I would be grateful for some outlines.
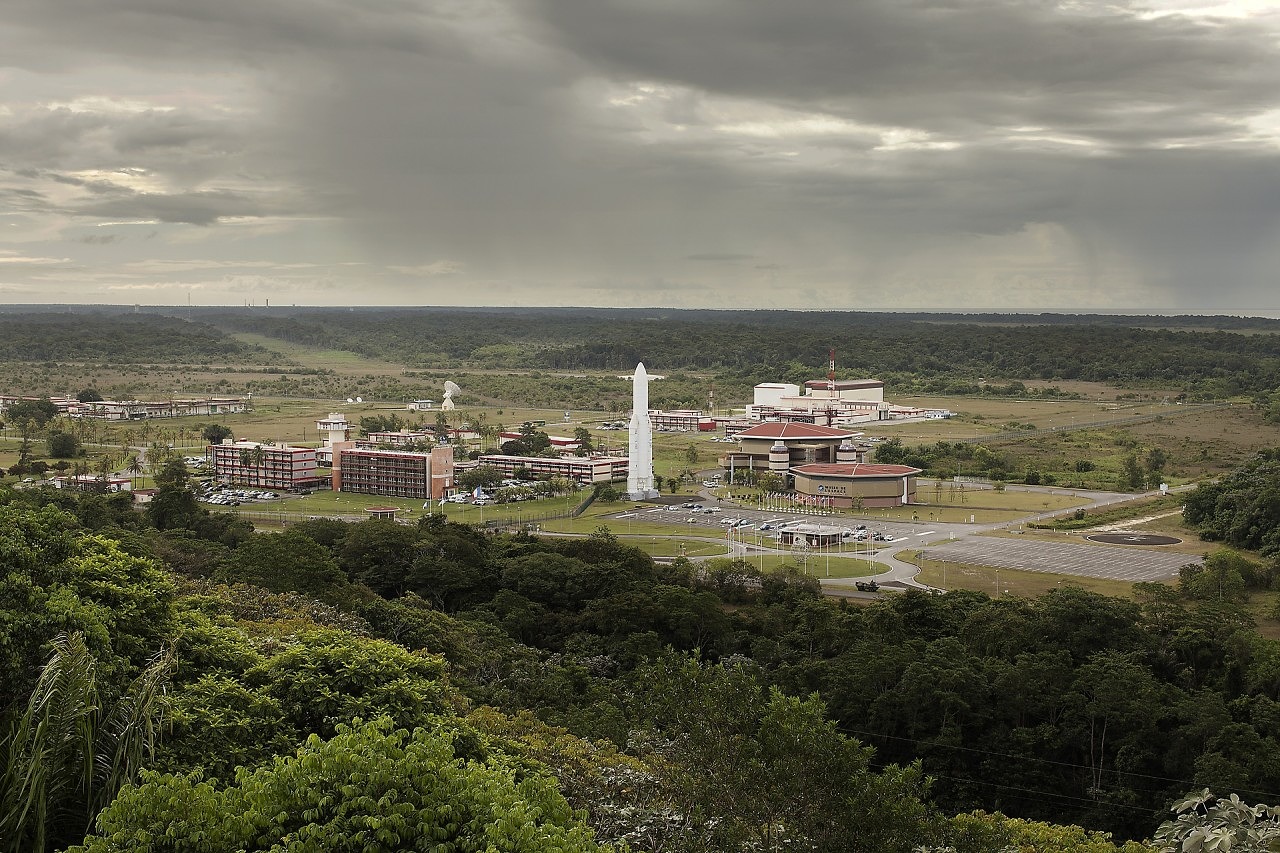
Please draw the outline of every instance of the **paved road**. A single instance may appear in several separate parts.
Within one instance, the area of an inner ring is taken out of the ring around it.
[[[982,532],[1011,528],[1046,519],[1062,513],[1058,511],[1033,514],[1017,521],[986,525],[937,525],[942,536],[927,545],[928,557],[1002,568],[1133,581],[1167,579],[1177,575],[1181,565],[1203,562],[1200,557],[1174,552],[1163,552],[1134,547],[1051,542],[976,536]],[[1125,493],[1100,493],[1080,490],[1019,486],[1018,490],[1077,495],[1090,501],[1079,508],[1094,509],[1143,497],[1155,497],[1159,492],[1150,492],[1140,495]],[[878,560],[887,564],[887,570],[876,578],[878,582],[923,587],[915,578],[917,567],[883,554]],[[1174,491],[1189,490],[1195,486],[1185,486]]]
[[[1168,579],[1177,575],[1181,565],[1203,562],[1200,557],[1174,552],[1164,552],[1129,546],[1113,546],[978,536],[987,531],[1015,528],[1061,514],[1061,509],[1031,514],[1013,521],[983,524],[962,524],[935,522],[866,522],[894,540],[872,558],[885,569],[873,578],[882,585],[927,588],[916,580],[917,566],[899,559],[897,555],[926,548],[929,557],[1001,568],[1132,581]],[[1160,494],[1154,491],[1141,495],[1060,488],[1010,485],[1007,490],[1078,496],[1088,501],[1079,507],[1088,510]],[[701,501],[708,506],[721,505],[724,514],[747,518],[755,523],[781,518],[847,526],[853,522],[844,518],[763,512],[719,502],[705,489]],[[824,585],[843,588],[853,585],[850,579],[822,579]],[[1195,486],[1185,486],[1174,491],[1189,490]],[[789,553],[784,550],[770,549],[773,553]]]
[[[957,541],[928,546],[926,553],[928,559],[1065,575],[1122,580],[1131,582],[1163,580],[1177,575],[1183,565],[1202,562],[1200,557],[1177,552],[1160,552],[1129,546],[1115,546],[984,537],[968,537]]]

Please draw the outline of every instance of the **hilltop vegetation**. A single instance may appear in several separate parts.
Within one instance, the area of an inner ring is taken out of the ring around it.
[[[0,817],[9,849],[60,849],[90,834],[85,850],[149,849],[140,839],[187,836],[186,849],[218,849],[304,836],[333,849],[358,836],[375,849],[396,849],[427,832],[467,850],[500,836],[520,850],[590,850],[625,843],[640,851],[710,851],[759,849],[905,851],[923,844],[993,852],[1012,840],[1040,838],[1041,850],[1111,850],[1108,842],[1048,826],[1074,823],[1127,838],[1148,838],[1181,795],[1207,786],[1257,799],[1280,787],[1278,646],[1255,635],[1246,614],[1214,592],[1214,577],[1186,576],[1182,591],[1150,585],[1135,604],[1065,588],[1037,600],[993,600],[975,593],[900,595],[859,608],[824,599],[812,579],[793,571],[762,575],[741,561],[660,564],[602,532],[577,540],[490,536],[434,516],[411,528],[386,522],[308,521],[279,534],[259,534],[198,509],[172,476],[154,512],[139,516],[122,496],[73,496],[51,491],[0,492],[0,615],[9,637],[1,667],[5,766],[21,772],[0,779]],[[57,761],[33,764],[56,733],[67,735]],[[117,730],[112,713],[144,716],[149,725]],[[1274,566],[1249,569],[1253,583],[1270,583]],[[1005,812],[1024,821],[963,814],[976,809]],[[96,765],[118,769],[105,777],[78,775]],[[34,788],[21,781],[37,765],[43,781]],[[434,823],[446,807],[460,818]]]

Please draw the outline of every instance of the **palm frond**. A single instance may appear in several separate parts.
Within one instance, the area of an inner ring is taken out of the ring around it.
[[[93,785],[93,750],[100,708],[96,688],[96,663],[80,633],[58,635],[52,642],[53,651],[38,679],[27,708],[0,745],[4,766],[0,782],[0,843],[2,851],[42,851],[47,847],[50,822],[69,816],[88,797]]]

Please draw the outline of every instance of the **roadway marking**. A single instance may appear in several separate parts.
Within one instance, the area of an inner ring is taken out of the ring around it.
[[[1201,564],[1203,560],[1199,555],[1164,551],[1154,551],[1123,546],[1087,545],[1080,543],[978,537],[930,546],[925,550],[929,559],[1055,574],[1105,578],[1132,582],[1162,580],[1177,576],[1182,565]]]

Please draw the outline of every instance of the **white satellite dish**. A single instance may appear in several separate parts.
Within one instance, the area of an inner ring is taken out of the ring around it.
[[[362,397],[357,396],[355,399],[356,404],[357,403],[362,403],[363,401]]]
[[[441,405],[441,410],[450,410],[454,409],[455,405],[452,398],[456,394],[460,394],[463,390],[454,382],[448,379],[444,384],[444,393]]]
[[[347,398],[346,401],[348,404],[353,403],[356,401],[352,398]]]

